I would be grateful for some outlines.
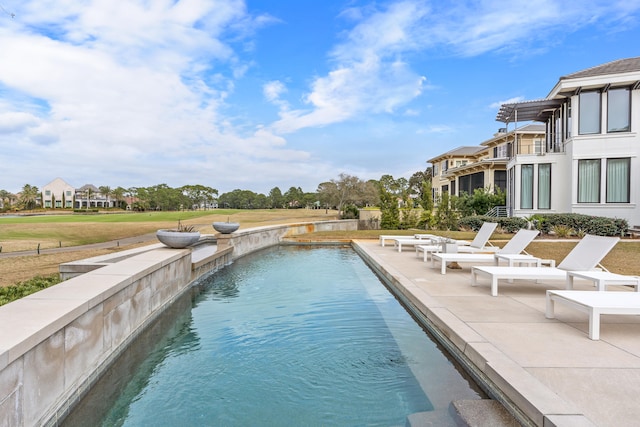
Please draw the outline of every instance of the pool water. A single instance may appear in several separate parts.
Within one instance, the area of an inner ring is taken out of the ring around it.
[[[456,425],[447,413],[451,400],[481,398],[480,392],[455,367],[352,249],[333,247],[320,248],[279,246],[244,257],[206,279],[178,302],[127,351],[65,421],[65,425],[170,426],[270,426],[293,425],[316,426],[381,426],[404,425],[409,415],[419,413],[438,414],[438,425]]]

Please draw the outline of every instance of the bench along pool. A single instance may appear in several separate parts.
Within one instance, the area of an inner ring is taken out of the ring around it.
[[[188,426],[213,425],[237,426],[302,425],[309,426],[404,425],[408,417],[427,417],[438,425],[456,425],[448,412],[452,400],[483,398],[479,389],[459,371],[352,249],[337,247],[278,246],[243,257],[194,286],[192,293],[179,300],[127,350],[66,419],[63,425]]]

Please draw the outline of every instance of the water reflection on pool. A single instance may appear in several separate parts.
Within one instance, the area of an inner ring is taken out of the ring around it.
[[[113,425],[134,426],[217,425],[234,426],[303,425],[307,426],[404,425],[408,415],[421,412],[438,414],[440,425],[455,425],[447,413],[449,402],[456,399],[475,399],[480,397],[474,386],[463,377],[352,249],[333,247],[317,248],[281,246],[244,257],[209,278],[179,302],[128,351],[66,421],[66,425]]]

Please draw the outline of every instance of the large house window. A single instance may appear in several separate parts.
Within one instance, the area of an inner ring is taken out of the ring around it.
[[[506,175],[506,171],[502,170],[495,170],[494,173],[494,184],[495,190],[499,189],[503,191],[506,191],[506,186],[507,180]]]
[[[435,163],[433,165],[433,171],[432,173],[434,177],[439,175],[438,165],[439,164]]]
[[[533,165],[531,164],[521,165],[521,190],[520,209],[533,209]]]
[[[630,199],[630,158],[612,158],[607,160],[606,203],[629,203]]]
[[[599,91],[591,91],[589,92],[581,92],[579,96],[579,134],[595,134],[600,133],[601,101],[601,95]]]
[[[551,209],[551,164],[538,164],[538,209]]]
[[[584,159],[578,161],[578,203],[599,203],[600,199],[600,173],[601,163],[600,159]]]
[[[627,88],[617,88],[608,90],[607,128],[607,132],[626,132],[630,131],[630,90]]]
[[[458,179],[459,189],[458,187],[458,192],[460,195],[465,192],[470,195],[472,195],[475,189],[484,188],[484,172],[478,172],[470,175],[460,176]]]

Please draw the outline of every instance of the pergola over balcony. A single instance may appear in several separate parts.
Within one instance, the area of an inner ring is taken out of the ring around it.
[[[561,106],[563,100],[555,99],[549,100],[542,100],[526,101],[514,103],[502,104],[496,118],[497,121],[507,124],[511,122],[528,121],[546,122],[553,114],[555,110]]]

